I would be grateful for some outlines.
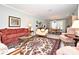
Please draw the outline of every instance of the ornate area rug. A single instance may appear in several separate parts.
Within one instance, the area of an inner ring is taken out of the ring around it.
[[[28,55],[55,55],[56,54],[56,50],[59,48],[60,44],[60,40],[46,37],[42,37],[36,36],[32,38],[31,37],[32,41],[27,42],[26,45],[26,52],[23,54]]]

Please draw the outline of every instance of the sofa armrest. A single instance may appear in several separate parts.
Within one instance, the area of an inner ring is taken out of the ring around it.
[[[0,42],[2,42],[6,39],[7,35],[1,32],[0,33]]]
[[[0,32],[0,43],[2,40],[2,32]]]
[[[75,34],[63,33],[61,34],[64,35],[75,35]]]
[[[75,38],[75,34],[74,34],[62,33],[61,37],[62,36],[65,38]]]

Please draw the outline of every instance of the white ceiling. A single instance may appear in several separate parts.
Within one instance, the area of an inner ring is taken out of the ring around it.
[[[57,17],[58,18],[63,18],[71,15],[78,7],[76,4],[9,4],[7,5],[13,8],[17,8],[16,9],[21,11],[27,14],[28,15],[29,15],[41,18],[46,19],[52,19]]]

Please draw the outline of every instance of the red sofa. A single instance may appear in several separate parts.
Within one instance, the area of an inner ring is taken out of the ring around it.
[[[19,42],[18,38],[21,36],[26,36],[30,34],[30,31],[26,28],[22,28],[14,29],[10,29],[4,28],[6,29],[0,29],[0,38],[1,42],[8,46],[13,45],[15,45],[19,43]]]

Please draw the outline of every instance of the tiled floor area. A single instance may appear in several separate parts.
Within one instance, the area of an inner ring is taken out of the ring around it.
[[[47,37],[58,39],[59,39],[59,36],[61,35],[49,34],[48,33]]]

